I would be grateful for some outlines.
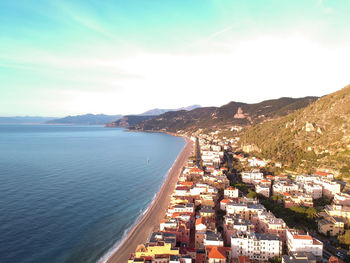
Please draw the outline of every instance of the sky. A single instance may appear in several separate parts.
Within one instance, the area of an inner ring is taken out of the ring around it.
[[[30,0],[0,0],[0,116],[61,116],[91,113],[120,114],[137,114],[153,108],[175,108],[197,104],[204,106],[220,106],[231,101],[252,103],[285,96],[291,97],[320,96],[339,90],[350,83],[350,1],[346,0],[178,0]]]

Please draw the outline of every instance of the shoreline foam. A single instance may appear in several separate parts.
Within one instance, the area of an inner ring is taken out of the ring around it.
[[[140,216],[130,228],[126,230],[126,235],[124,238],[124,233],[120,242],[116,243],[97,263],[118,263],[127,262],[128,259],[131,253],[135,252],[137,246],[146,242],[150,234],[154,229],[159,227],[160,222],[164,216],[170,200],[170,195],[172,194],[179,177],[188,158],[191,154],[193,149],[193,142],[185,136],[186,144],[169,170],[167,176],[155,197],[145,211]]]

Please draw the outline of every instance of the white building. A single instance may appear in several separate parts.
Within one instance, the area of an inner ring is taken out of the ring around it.
[[[256,193],[260,194],[268,198],[269,196],[270,198],[270,187],[262,185],[256,185],[255,188]]]
[[[248,160],[249,166],[254,167],[265,167],[266,163],[264,160],[259,159],[255,157],[250,158]]]
[[[246,172],[242,172],[242,180],[243,182],[248,184],[252,184],[254,180],[258,180],[258,179],[262,180],[263,178],[263,173],[262,173],[258,170],[252,170],[254,171]]]
[[[318,179],[320,178],[316,179],[314,183],[317,184],[321,185],[322,189],[322,192],[323,196],[331,198],[335,196],[334,195],[341,192],[341,186],[339,183],[327,180],[328,179]]]
[[[334,201],[333,199],[334,204],[339,205],[341,205],[350,206],[350,195],[345,193],[338,193],[334,195]]]
[[[252,233],[240,235],[233,235],[231,238],[231,242],[232,258],[238,258],[238,256],[248,256],[252,260],[262,261],[266,261],[270,258],[276,257],[280,257],[282,252],[282,242],[278,236],[264,233],[265,234],[250,232]]]
[[[316,184],[308,183],[307,183],[303,185],[303,186],[305,193],[311,195],[313,199],[318,199],[322,197],[322,193],[323,191],[322,186]]]
[[[224,192],[224,197],[227,198],[238,198],[239,196],[239,190],[236,188],[233,187],[229,187],[225,189]]]
[[[290,230],[287,230],[287,245],[288,251],[289,253],[296,252],[310,252],[314,254],[314,255],[318,257],[322,257],[323,249],[323,243],[320,241],[314,238],[309,235],[304,235],[298,234],[298,232],[292,229],[288,229]]]
[[[273,195],[278,195],[278,194],[282,195],[284,193],[291,193],[296,192],[300,189],[299,188],[297,184],[289,183],[286,181],[277,181],[279,182],[275,182],[273,186]]]

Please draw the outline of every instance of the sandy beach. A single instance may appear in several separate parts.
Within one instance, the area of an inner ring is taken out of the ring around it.
[[[187,144],[177,158],[169,172],[167,177],[156,198],[148,210],[139,222],[130,232],[124,242],[120,246],[117,251],[110,256],[106,262],[109,263],[126,263],[131,253],[135,252],[136,247],[140,244],[145,243],[150,234],[154,229],[158,229],[160,221],[163,219],[170,200],[170,196],[173,192],[179,176],[181,174],[182,170],[186,163],[189,156],[191,156],[193,148],[193,143],[190,139],[186,138]]]

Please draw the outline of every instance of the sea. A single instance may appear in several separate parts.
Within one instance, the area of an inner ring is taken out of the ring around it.
[[[161,133],[128,132],[120,128],[105,128],[101,126],[37,125],[0,125],[0,263],[89,263],[104,262],[108,255],[116,249],[130,229],[147,209],[164,181],[169,170],[186,143],[183,138]]]

